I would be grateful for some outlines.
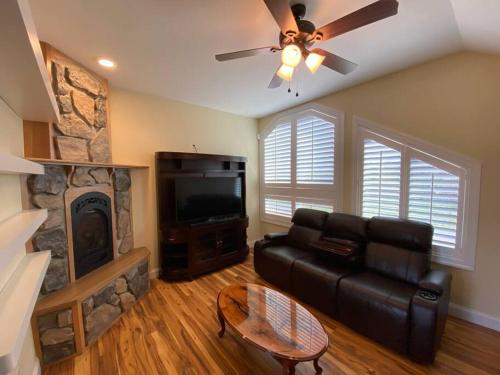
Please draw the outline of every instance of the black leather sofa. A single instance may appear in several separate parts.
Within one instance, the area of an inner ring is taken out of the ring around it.
[[[430,269],[430,258],[433,230],[431,225],[404,220],[381,218],[365,219],[357,216],[306,209],[298,209],[291,220],[293,224],[287,233],[267,234],[264,239],[256,242],[254,249],[254,266],[257,273],[267,281],[385,346],[418,362],[429,363],[433,361],[442,336],[448,311],[452,275],[443,271]],[[347,248],[349,252],[345,254],[326,250],[317,245],[331,243],[341,249]]]

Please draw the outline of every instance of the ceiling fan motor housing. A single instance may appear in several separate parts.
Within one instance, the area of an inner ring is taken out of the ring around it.
[[[314,34],[316,29],[315,25],[311,22],[303,19],[306,13],[306,5],[298,3],[298,4],[292,5],[291,9],[296,21],[299,30],[299,34],[292,36],[285,35],[281,32],[279,38],[281,48],[283,48],[287,45],[291,43],[297,44],[301,49],[310,47],[315,41]]]

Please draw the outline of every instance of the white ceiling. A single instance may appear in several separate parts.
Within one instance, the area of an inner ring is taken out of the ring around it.
[[[322,43],[321,47],[359,64],[358,70],[346,77],[323,67],[312,77],[304,67],[297,74],[299,97],[287,93],[287,85],[271,90],[267,86],[281,59],[278,54],[263,55],[220,63],[215,61],[215,54],[278,44],[279,28],[261,0],[31,0],[33,14],[40,38],[50,43],[78,61],[109,79],[112,86],[174,99],[251,117],[260,117],[385,74],[466,48],[496,52],[500,52],[500,0],[400,0],[399,14],[395,16]],[[369,4],[375,0],[303,0],[308,8],[305,18],[320,26]],[[106,55],[118,64],[115,70],[107,71],[97,65],[96,58]]]

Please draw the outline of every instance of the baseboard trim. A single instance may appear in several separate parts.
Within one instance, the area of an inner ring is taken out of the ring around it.
[[[488,328],[495,330],[500,332],[500,318],[471,309],[454,303],[450,303],[449,308],[449,313],[450,315],[470,322]]]
[[[156,269],[151,269],[149,272],[149,279],[155,279],[159,277],[160,269],[158,268],[154,268]]]

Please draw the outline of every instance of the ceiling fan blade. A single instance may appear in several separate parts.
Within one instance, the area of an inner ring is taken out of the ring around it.
[[[245,50],[234,52],[216,55],[215,57],[217,61],[225,61],[235,59],[248,57],[268,52],[274,52],[280,48],[274,47],[263,47],[261,48],[260,48]]]
[[[287,35],[287,32],[291,31],[298,35],[298,28],[288,0],[264,0],[264,2],[277,23],[281,30],[284,35]]]
[[[268,88],[272,89],[280,87],[283,81],[283,79],[278,76],[277,73],[280,67],[278,67],[278,68],[274,74],[272,79],[269,84]]]
[[[318,48],[311,51],[311,53],[315,53],[319,55],[326,57],[321,64],[325,66],[344,75],[350,73],[356,69],[358,65],[343,58],[339,56],[319,48]]]
[[[398,10],[398,1],[394,0],[380,0],[356,11],[330,23],[316,30],[323,35],[323,41],[345,33],[358,28],[397,14]]]

